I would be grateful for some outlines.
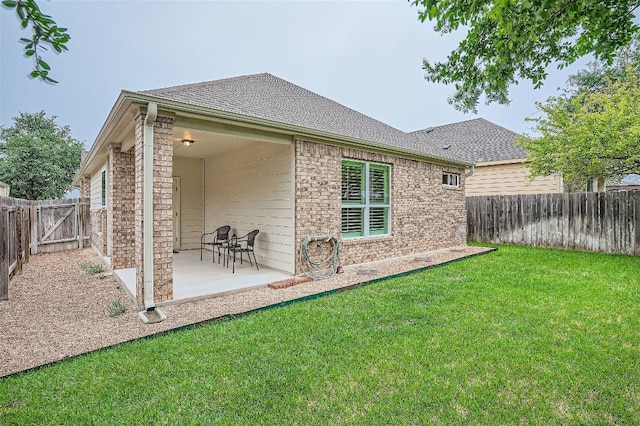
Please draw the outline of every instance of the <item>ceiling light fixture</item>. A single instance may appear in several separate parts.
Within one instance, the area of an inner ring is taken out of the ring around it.
[[[182,139],[181,142],[183,146],[188,147],[189,147],[195,143],[195,141],[191,139]]]

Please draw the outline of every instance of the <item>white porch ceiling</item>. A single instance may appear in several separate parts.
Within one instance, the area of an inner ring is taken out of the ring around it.
[[[178,157],[201,158],[205,158],[220,155],[231,151],[247,149],[257,141],[238,136],[181,127],[174,127],[173,134],[173,140],[174,156]],[[196,142],[188,147],[184,146],[181,142],[182,139],[190,139]]]

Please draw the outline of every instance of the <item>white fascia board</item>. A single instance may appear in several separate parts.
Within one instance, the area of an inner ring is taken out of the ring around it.
[[[108,137],[113,131],[122,119],[124,114],[128,109],[131,103],[126,97],[123,92],[121,92],[94,141],[89,151],[74,178],[73,185],[79,185],[82,176],[89,174],[97,167],[104,162],[100,160],[101,154],[105,155],[104,151]]]

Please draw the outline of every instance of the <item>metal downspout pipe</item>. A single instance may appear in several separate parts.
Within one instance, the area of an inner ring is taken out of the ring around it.
[[[475,170],[475,165],[472,165],[469,172],[465,173],[465,177],[469,177],[473,175]]]
[[[146,311],[155,311],[154,294],[154,266],[153,211],[153,163],[154,123],[157,117],[157,104],[153,102],[149,102],[144,122],[143,151],[143,238],[144,244],[143,248],[144,304]]]

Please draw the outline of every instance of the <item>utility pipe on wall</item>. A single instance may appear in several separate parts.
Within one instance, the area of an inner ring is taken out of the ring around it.
[[[157,104],[153,102],[149,102],[144,122],[143,151],[143,236],[144,245],[143,248],[144,303],[146,311],[151,311],[155,310],[154,296],[154,261],[153,238],[153,157],[154,125],[157,115]]]

